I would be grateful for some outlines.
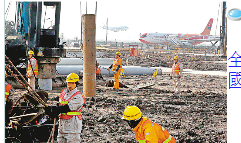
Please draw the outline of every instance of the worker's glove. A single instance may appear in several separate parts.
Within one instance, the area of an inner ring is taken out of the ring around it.
[[[172,79],[172,76],[170,76],[170,79]]]
[[[66,113],[70,111],[69,107],[70,106],[66,105],[57,106],[59,105],[55,106],[51,106],[45,107],[45,113],[51,117],[51,118],[55,118],[56,117],[61,113]]]
[[[59,106],[58,103],[56,107],[57,109],[56,113],[57,112],[62,113],[66,113],[71,111],[69,108],[68,104]]]
[[[53,117],[53,118],[56,117],[56,115],[54,115],[54,111],[55,109],[54,108],[55,106],[48,106],[48,107],[46,107],[44,109],[45,110],[45,114],[48,115],[52,118]],[[57,115],[57,116],[59,116]]]
[[[113,72],[115,75],[117,73],[115,69]]]

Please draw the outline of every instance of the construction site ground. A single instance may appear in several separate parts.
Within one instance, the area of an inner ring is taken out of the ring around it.
[[[113,77],[103,76],[104,80],[97,80],[96,85],[96,93],[95,102],[92,102],[88,99],[82,112],[83,121],[83,125],[81,137],[83,142],[89,143],[98,142],[120,143],[121,142],[132,143],[136,142],[134,133],[128,125],[128,124],[121,119],[124,110],[126,106],[133,105],[138,106],[146,117],[153,121],[158,123],[168,130],[171,135],[180,143],[197,142],[227,142],[227,77],[225,76],[196,74],[184,73],[181,79],[181,93],[178,95],[174,95],[173,82],[170,78],[169,73],[164,73],[157,78],[150,75],[136,75],[120,77],[120,82],[129,88],[122,88],[118,91],[113,90],[113,87],[106,87],[106,81],[113,80]],[[195,60],[196,64],[190,63],[193,60],[202,58],[205,59],[205,57],[194,56],[187,55],[182,57],[184,64],[184,68],[193,69],[197,63],[200,70],[205,70],[205,66],[210,69],[211,68],[225,71],[226,63],[204,62],[204,60]],[[47,92],[48,92],[50,98],[59,96],[63,87],[59,87]],[[167,62],[174,62],[171,60],[174,56],[174,55],[160,54],[159,56]],[[22,95],[27,90],[21,89],[15,89],[15,95]],[[48,101],[48,105],[55,105],[58,101]],[[83,86],[79,86],[78,89],[83,93]],[[155,62],[151,62],[145,61],[146,64],[155,64]],[[152,61],[159,59],[152,55]],[[138,61],[133,58],[132,62],[133,64]],[[222,61],[219,57],[215,57],[218,61]],[[139,60],[139,64],[143,61]],[[170,60],[167,59],[169,55]],[[207,59],[213,57],[206,57]]]

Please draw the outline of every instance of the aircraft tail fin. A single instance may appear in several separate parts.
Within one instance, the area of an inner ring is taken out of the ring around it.
[[[211,18],[208,23],[204,30],[201,34],[202,35],[209,35],[212,27],[213,19],[214,18]]]

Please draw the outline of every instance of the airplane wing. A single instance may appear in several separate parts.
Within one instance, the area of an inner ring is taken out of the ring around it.
[[[178,36],[173,35],[169,35],[167,38],[166,36],[167,40],[168,40],[174,44],[175,45],[185,45],[179,40],[180,39],[176,37]]]
[[[190,42],[191,43],[204,42],[219,41],[220,41],[220,37],[219,36],[205,35],[204,36],[202,35],[203,36],[197,35],[196,36],[192,36],[182,40],[180,41],[185,42]]]
[[[112,31],[117,32],[121,29],[108,28],[109,31]]]
[[[197,43],[195,42],[207,42],[216,41],[220,41],[220,39],[218,38],[216,39],[199,39],[185,40],[179,40],[182,42]]]
[[[125,31],[129,28],[127,27],[108,27],[108,30],[111,31],[117,32],[120,31]]]

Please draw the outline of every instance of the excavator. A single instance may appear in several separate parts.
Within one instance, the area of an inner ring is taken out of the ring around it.
[[[52,79],[56,77],[56,65],[63,54],[63,45],[60,44],[59,32],[60,22],[61,2],[45,2],[41,1],[29,2],[16,2],[15,22],[11,21],[5,21],[5,70],[8,76],[19,82],[27,91],[25,94],[12,97],[13,101],[11,102],[7,102],[5,108],[5,116],[8,117],[5,121],[5,142],[48,142],[51,133],[52,140],[57,138],[57,130],[52,130],[54,127],[57,128],[58,124],[56,124],[56,118],[54,119],[45,114],[44,107],[48,106],[46,102],[49,102],[48,94],[43,87],[35,90],[30,88],[26,80],[26,74],[27,52],[31,50],[34,52],[39,65],[39,73],[38,77],[43,82],[52,82]],[[55,8],[54,23],[51,27],[45,28],[43,26],[46,19],[45,14],[48,12],[42,10],[48,7]]]

